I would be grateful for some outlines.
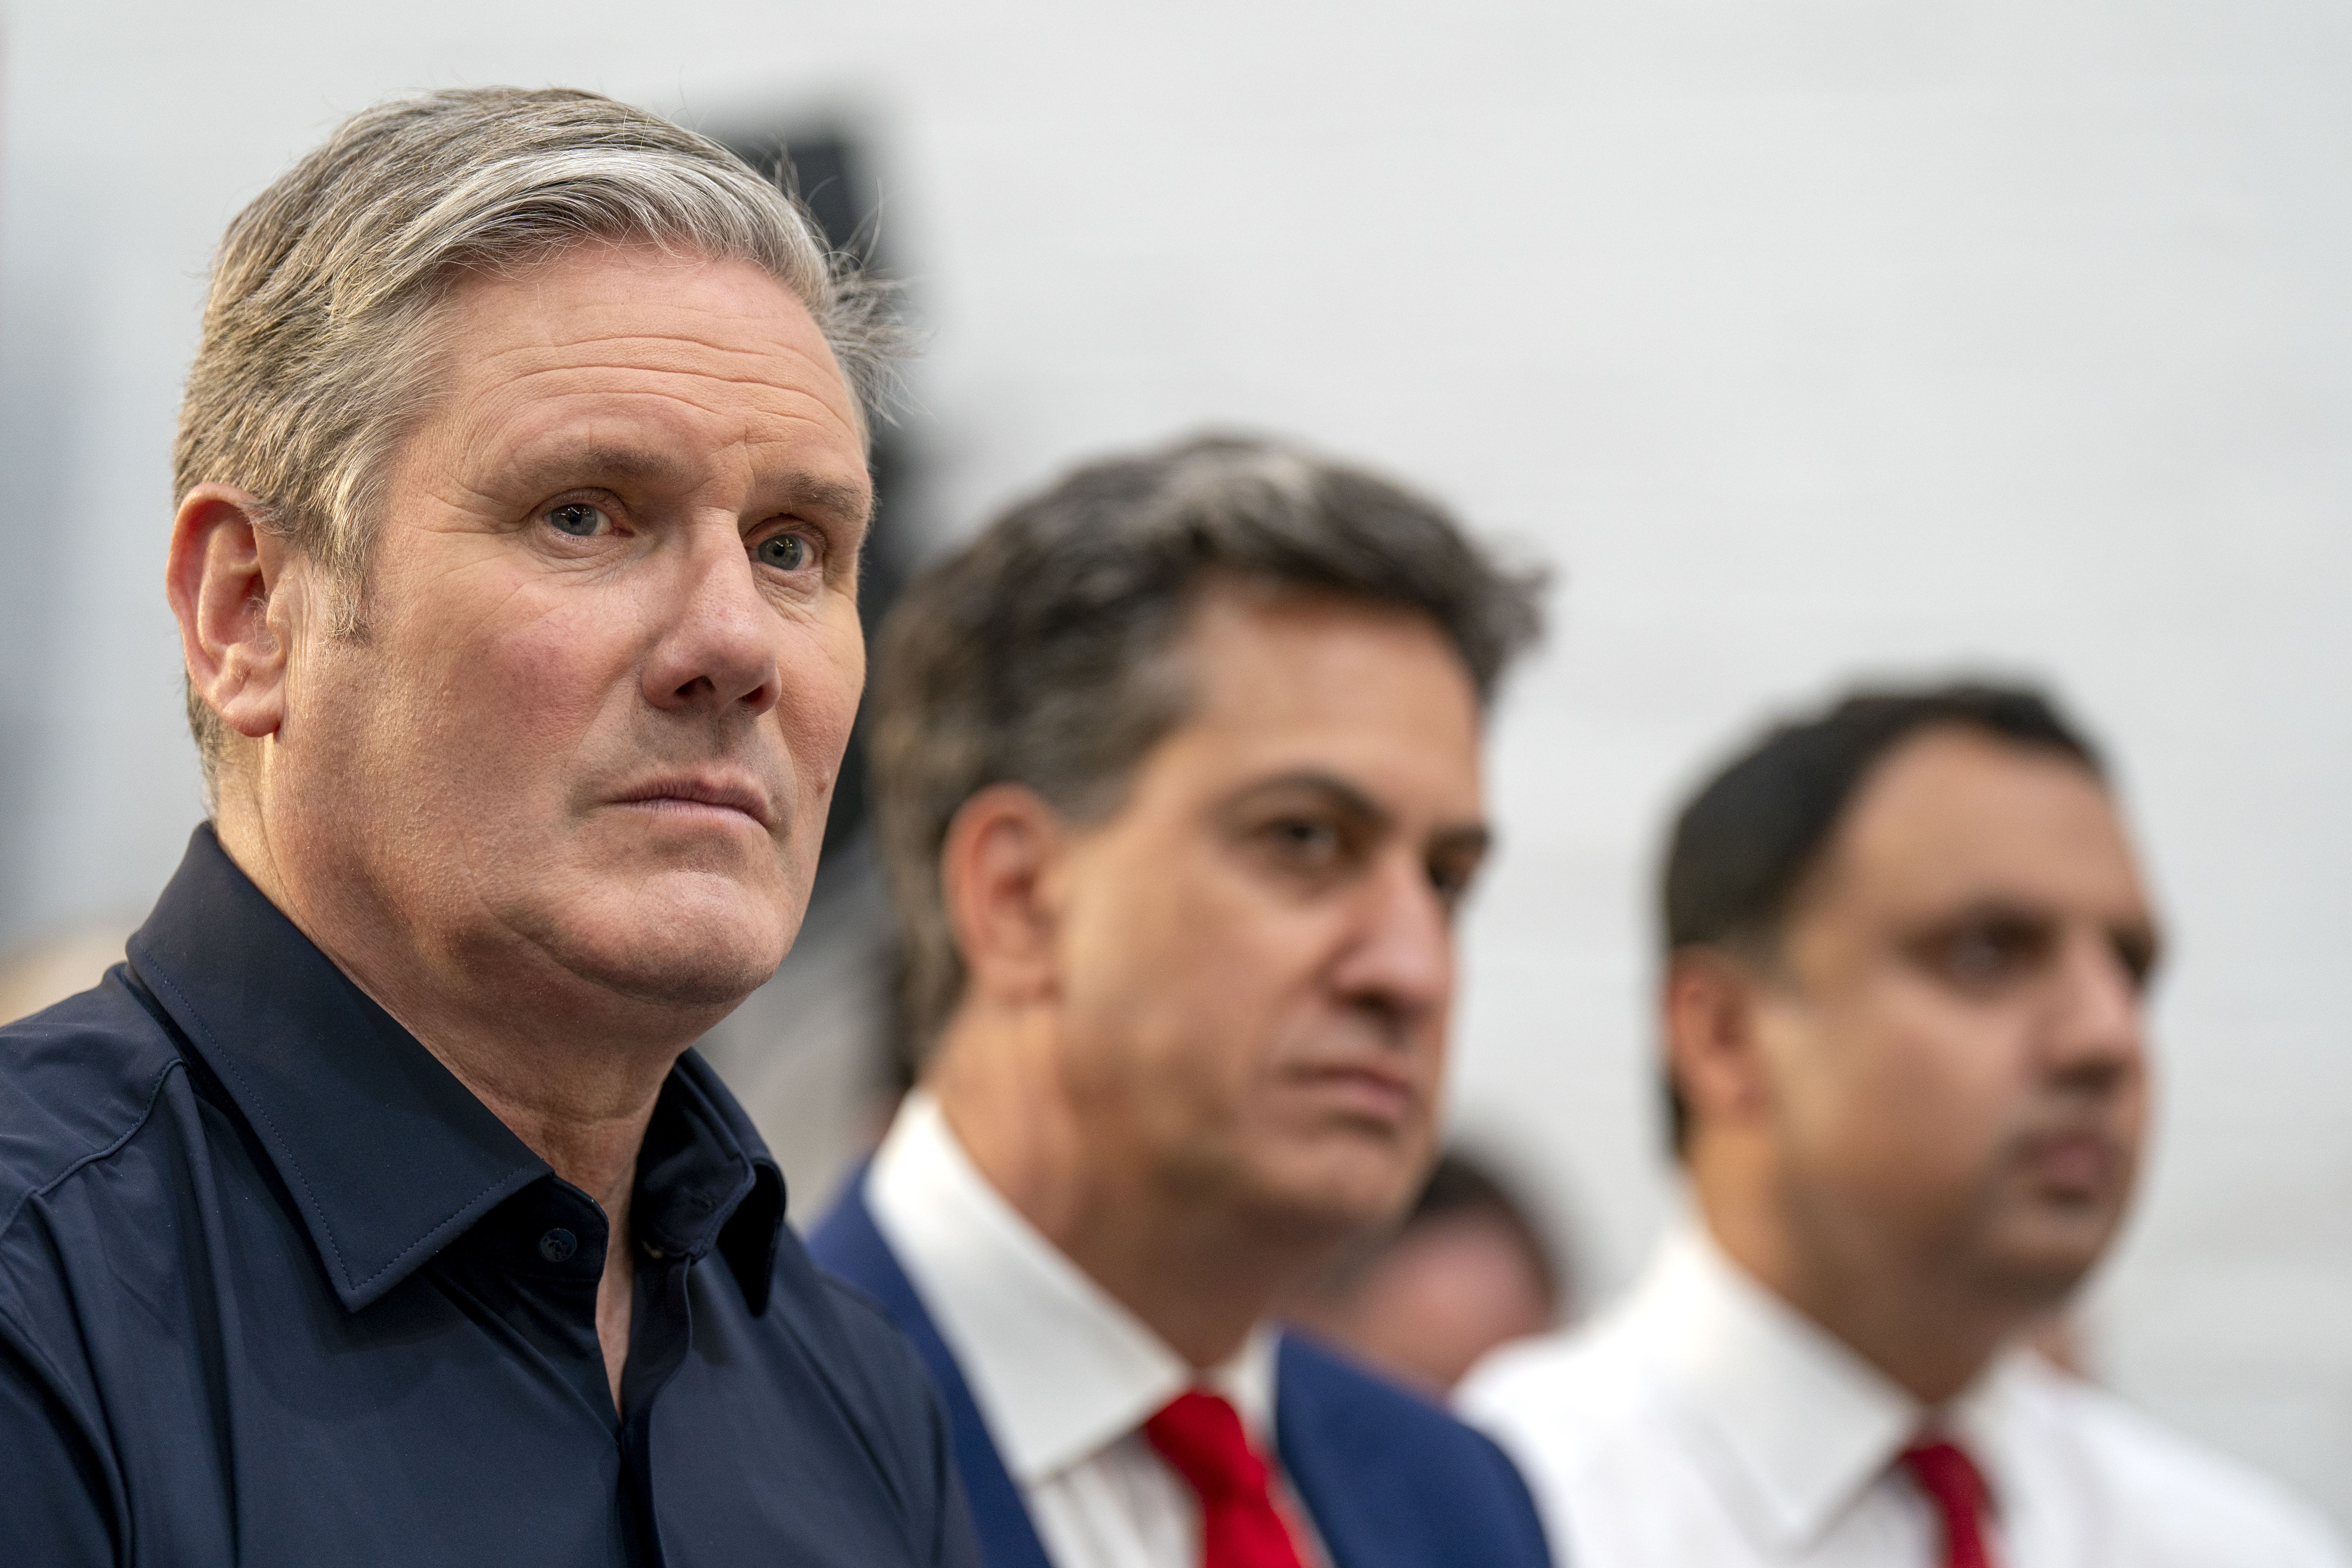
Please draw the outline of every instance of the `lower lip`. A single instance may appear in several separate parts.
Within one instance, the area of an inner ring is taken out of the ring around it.
[[[1321,1097],[1351,1114],[1389,1124],[1402,1122],[1410,1112],[1414,1100],[1410,1089],[1395,1081],[1368,1073],[1347,1071],[1312,1073],[1307,1080],[1311,1088]]]
[[[2099,1141],[2073,1138],[2051,1142],[2033,1148],[2028,1155],[2029,1169],[2042,1184],[2062,1194],[2090,1195],[2103,1191],[2111,1184],[2117,1161],[2112,1151]]]
[[[656,797],[618,803],[625,807],[649,812],[665,818],[681,822],[749,826],[764,834],[767,829],[754,817],[739,808],[676,797]]]

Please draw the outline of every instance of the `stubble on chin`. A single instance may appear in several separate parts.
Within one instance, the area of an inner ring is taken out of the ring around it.
[[[590,990],[607,994],[617,1004],[684,1014],[724,1016],[772,977],[798,933],[803,904],[781,911],[751,889],[737,886],[731,898],[687,900],[663,897],[657,890],[623,886],[604,887],[575,898],[553,897],[515,911],[505,923],[556,970]]]
[[[2003,1161],[2000,1171],[1987,1182],[1969,1248],[1975,1272],[1986,1287],[2029,1310],[2054,1308],[2070,1299],[2110,1247],[2122,1219],[2124,1202],[2112,1192],[2095,1198],[2063,1199],[2036,1190],[2020,1162]]]

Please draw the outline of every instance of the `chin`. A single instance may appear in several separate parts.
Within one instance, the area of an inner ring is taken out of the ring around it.
[[[2105,1254],[2116,1228],[2116,1216],[2111,1213],[2063,1215],[2038,1215],[2023,1217],[2000,1237],[1990,1261],[2013,1295],[2029,1303],[2054,1304],[2071,1296]]]
[[[1258,1186],[1267,1207],[1286,1215],[1305,1231],[1349,1234],[1382,1226],[1399,1218],[1416,1194],[1427,1163],[1391,1142],[1352,1132],[1318,1138],[1311,1148],[1286,1152],[1262,1166]]]
[[[788,921],[773,901],[730,882],[665,889],[659,881],[604,901],[605,918],[582,920],[548,944],[568,969],[606,988],[644,1003],[696,1009],[731,1008],[772,976],[798,931],[798,905]]]

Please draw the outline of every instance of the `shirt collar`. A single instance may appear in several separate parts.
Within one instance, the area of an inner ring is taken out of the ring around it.
[[[1933,1425],[1957,1441],[1977,1464],[1986,1482],[1990,1505],[1998,1519],[2004,1498],[2018,1498],[2028,1480],[2029,1458],[2020,1451],[2020,1440],[2037,1402],[2045,1398],[2052,1381],[2065,1376],[2033,1351],[2020,1343],[2006,1346],[1975,1382],[1934,1419]]]
[[[129,948],[130,963],[244,1118],[297,1205],[340,1300],[354,1311],[377,1300],[504,1199],[552,1172],[460,1081],[327,958],[235,865],[207,824],[197,827],[180,868]],[[784,1209],[782,1179],[740,1108],[690,1052],[666,1081],[640,1163],[638,1233],[656,1246],[697,1253],[715,1246],[730,1262],[755,1311],[763,1309]]]
[[[1185,1388],[1200,1383],[1230,1399],[1262,1450],[1274,1428],[1276,1333],[1262,1325],[1231,1361],[1198,1377],[1183,1358],[1047,1241],[989,1184],[957,1142],[936,1100],[919,1089],[902,1107],[869,1170],[867,1199],[877,1226],[910,1278],[968,1379],[1011,1474],[1024,1488],[1037,1485],[1083,1462],[1130,1433]]]
[[[1885,1472],[1922,1427],[1928,1413],[1916,1400],[1839,1341],[1739,1270],[1702,1230],[1689,1226],[1667,1239],[1637,1292],[1633,1312],[1655,1327],[1658,1365],[1724,1481],[1726,1494],[1766,1539],[1785,1552],[1811,1545]]]

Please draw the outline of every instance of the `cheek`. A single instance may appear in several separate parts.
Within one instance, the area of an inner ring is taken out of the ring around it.
[[[1969,1179],[1998,1151],[2012,1115],[2021,1085],[2022,1025],[1935,995],[1882,995],[1830,1024],[1830,1037],[1817,1052],[1804,1108],[1811,1112],[1810,1142],[1858,1179],[1893,1190],[1944,1189]]]
[[[493,607],[438,627],[420,657],[436,677],[427,685],[452,763],[470,772],[538,775],[551,790],[563,787],[562,773],[549,764],[577,753],[601,716],[627,696],[634,629],[624,606],[592,606],[572,600],[534,605],[528,589],[517,589]],[[500,738],[496,747],[476,743],[487,734]]]
[[[1075,1036],[1115,1048],[1136,1120],[1171,1130],[1237,1126],[1269,1072],[1283,1023],[1312,965],[1294,959],[1296,935],[1192,858],[1139,850],[1088,865],[1086,893],[1069,905],[1061,939],[1065,1002]]]
[[[2021,1076],[2018,1070],[2021,1056],[2004,1019],[1928,1017],[1915,1020],[1891,1045],[1884,1078],[1884,1100],[1901,1111],[1901,1129],[1921,1169],[1957,1182],[1979,1174],[2001,1149],[2017,1109]]]
[[[383,795],[383,816],[410,824],[408,854],[468,868],[494,862],[513,870],[544,863],[554,848],[546,830],[571,807],[571,790],[635,695],[630,681],[632,639],[637,631],[628,607],[517,577],[490,562],[444,574],[407,595],[419,613],[380,617],[362,655],[375,661],[376,685],[362,696],[375,736],[373,787]]]
[[[477,637],[451,641],[446,657],[453,675],[481,707],[522,722],[557,723],[596,710],[620,681],[630,662],[630,632],[614,616],[593,614],[583,606],[567,604],[545,607],[505,626],[482,626]]]
[[[778,639],[777,657],[782,689],[774,715],[800,773],[830,789],[854,726],[864,683],[866,666],[863,637],[853,604],[845,604],[841,609],[816,622],[787,626]]]
[[[1255,973],[1230,943],[1230,932],[1212,921],[1184,918],[1181,900],[1122,896],[1113,904],[1080,909],[1070,927],[1066,946],[1068,1006],[1080,1035],[1119,1043],[1152,1114],[1194,1120],[1210,1106],[1236,1097],[1258,1034],[1250,1020],[1262,1008],[1254,993]],[[1129,881],[1126,887],[1149,889],[1150,881]]]
[[[2117,1105],[2113,1124],[2132,1160],[2137,1163],[2144,1146],[2153,1110],[2155,1089],[2147,1058],[2142,1057],[2131,1071],[2117,1097]]]

